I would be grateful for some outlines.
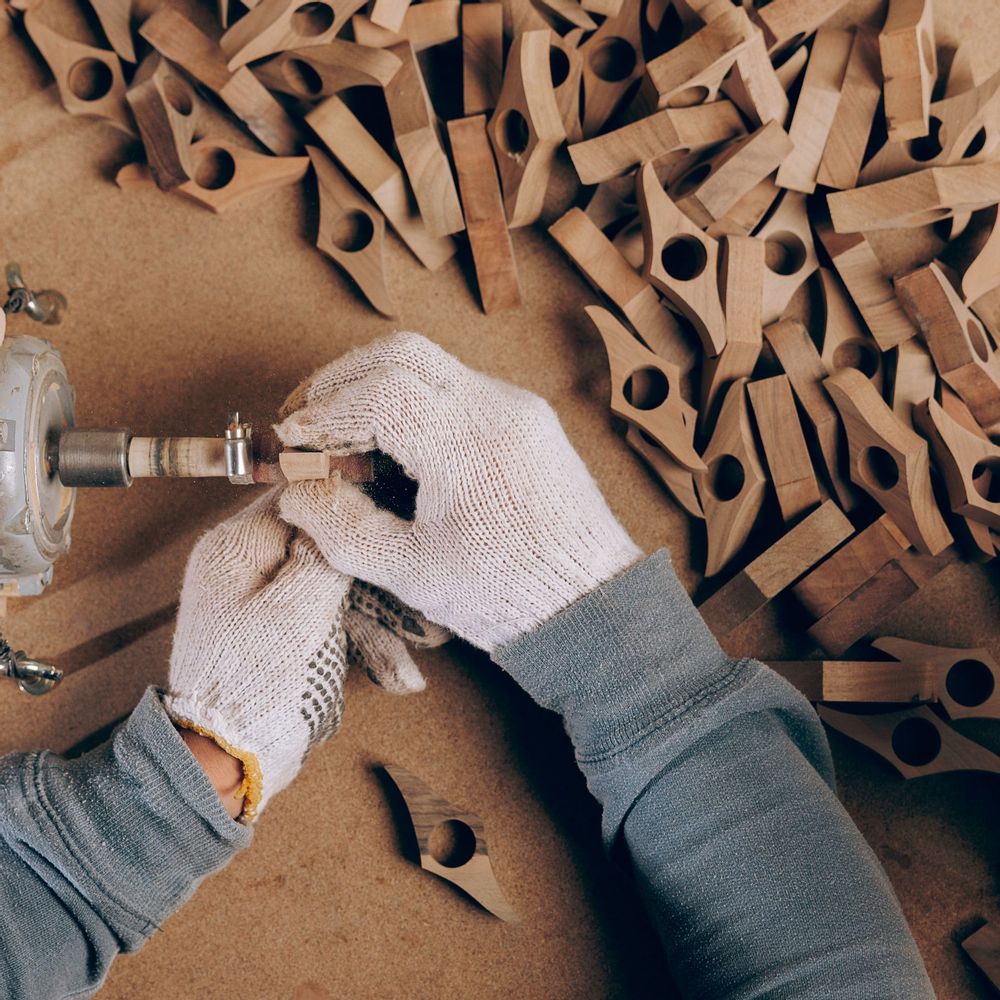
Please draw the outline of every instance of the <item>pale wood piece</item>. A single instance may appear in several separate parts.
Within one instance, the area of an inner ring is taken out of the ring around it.
[[[741,624],[787,588],[852,534],[853,529],[848,519],[832,500],[828,500],[792,528],[709,598],[699,606],[699,610],[712,631],[721,638]]]
[[[540,6],[544,9],[558,21],[563,21],[577,29],[582,33],[596,30],[598,25],[582,5],[574,0],[538,0]]]
[[[669,311],[665,309],[652,286],[642,279],[589,217],[578,208],[572,208],[549,228],[548,232],[596,290],[607,296],[629,321],[648,348],[665,360],[677,366],[683,376],[692,369],[696,360],[696,349]]]
[[[706,577],[714,575],[724,568],[744,545],[762,507],[768,479],[767,473],[759,458],[746,401],[746,380],[740,379],[732,383],[726,393],[711,437],[703,455],[705,469],[695,472],[695,483],[705,516],[707,537]]]
[[[397,149],[405,169],[426,229],[431,236],[442,237],[464,230],[464,220],[449,162],[441,144],[437,119],[429,97],[420,67],[411,44],[406,42],[389,50],[401,60],[402,65],[385,88],[384,92]]]
[[[404,242],[425,267],[435,271],[454,255],[456,249],[454,241],[447,237],[433,237],[427,231],[417,212],[401,170],[338,96],[331,96],[306,115],[306,120],[341,165],[369,195]]]
[[[888,398],[894,414],[907,426],[913,427],[912,413],[914,405],[935,395],[938,383],[937,372],[930,354],[918,339],[914,338],[898,344],[893,350],[890,366],[891,374],[891,384]]]
[[[426,784],[402,767],[388,764],[382,767],[398,788],[407,806],[419,849],[421,867],[458,887],[495,916],[507,922],[519,922],[518,916],[503,894],[493,870],[482,820],[475,814],[459,809],[433,792]],[[432,840],[435,831],[445,824],[458,829],[468,840],[468,853],[445,859],[447,865],[434,856]]]
[[[722,81],[721,92],[731,99],[755,128],[773,121],[781,125],[786,123],[790,108],[786,91],[770,60],[762,31],[754,24],[749,41],[742,48],[729,75]]]
[[[581,6],[590,13],[597,14],[606,17],[613,17],[618,14],[622,5],[622,0],[581,0]],[[665,9],[666,0],[663,0]]]
[[[711,236],[720,237],[724,235],[750,235],[774,207],[784,192],[774,182],[776,171],[749,191],[726,213],[718,220],[707,227],[706,233]]]
[[[569,154],[582,184],[595,184],[613,178],[634,169],[636,164],[660,159],[679,150],[691,152],[706,149],[744,134],[744,129],[735,106],[727,101],[718,102],[689,108],[665,109],[600,136],[570,145]]]
[[[835,233],[828,221],[816,220],[814,224],[815,232],[827,250],[832,262],[872,335],[882,351],[886,351],[916,335],[917,329],[910,321],[896,297],[892,284],[886,276],[872,247],[863,234],[842,235]]]
[[[752,16],[762,29],[770,53],[780,52],[791,43],[797,44],[807,36],[811,34],[844,5],[848,0],[773,0],[768,5],[753,8]]]
[[[496,110],[488,125],[488,133],[497,160],[509,227],[514,228],[530,224],[540,216],[557,148],[565,138],[565,130],[554,92],[549,60],[550,32],[538,30],[526,32],[518,36],[510,50],[501,93]]]
[[[265,87],[248,69],[242,68],[233,73],[227,68],[225,58],[218,44],[203,33],[172,6],[164,5],[143,23],[139,33],[162,55],[179,66],[201,84],[217,94],[263,145],[277,156],[292,156],[299,147],[299,131],[296,125]]]
[[[922,702],[934,700],[936,689],[936,671],[932,665],[918,659],[905,662],[819,660],[767,662],[769,666],[800,690],[805,697],[814,702],[844,702],[877,703]]]
[[[119,58],[114,52],[87,45],[62,35],[46,24],[37,10],[29,8],[23,16],[24,27],[54,76],[63,107],[70,114],[96,118],[131,136],[135,135],[132,117],[126,101],[126,87]]]
[[[906,779],[962,771],[981,771],[1000,774],[1000,758],[979,744],[961,735],[942,721],[927,706],[876,715],[855,715],[820,706],[817,713],[827,725],[875,751]]]
[[[950,718],[1000,718],[1000,663],[986,648],[947,648],[886,636],[873,641],[872,646],[900,661],[922,661],[934,667],[936,696]]]
[[[512,44],[518,35],[531,30],[549,30],[552,26],[551,20],[545,18],[531,0],[501,0],[504,14],[504,35]]]
[[[326,44],[284,51],[253,70],[255,76],[270,90],[291,94],[303,100],[316,101],[354,86],[376,86],[385,88],[401,66],[401,60],[390,51],[372,48],[341,39],[333,39]]]
[[[872,383],[878,391],[882,391],[884,376],[883,356],[867,329],[863,326],[839,278],[827,268],[819,268],[817,274],[822,306],[822,327],[820,357],[831,374],[843,368],[855,368],[862,372]]]
[[[599,306],[587,306],[584,310],[599,332],[607,350],[611,377],[611,409],[613,413],[642,430],[666,451],[670,457],[688,471],[701,472],[707,467],[692,446],[695,411],[682,397],[680,373],[676,366],[662,359],[639,343],[611,313]],[[637,387],[649,381],[657,390],[655,395],[640,400],[635,398]]]
[[[582,141],[583,135],[580,107],[581,84],[584,61],[580,46],[584,33],[582,28],[574,28],[563,37],[551,31],[550,69],[553,75],[553,84],[556,100],[562,119],[567,140],[571,143]]]
[[[112,48],[124,62],[136,63],[136,54],[131,30],[132,0],[89,0],[91,5]]]
[[[842,470],[846,469],[846,459],[838,414],[822,384],[828,373],[808,332],[798,320],[786,320],[766,327],[764,334],[790,381],[796,396],[813,427],[826,472],[834,492],[844,510],[851,511],[857,506],[858,498]]]
[[[970,958],[999,992],[1000,990],[1000,932],[994,925],[984,924],[981,928],[964,939],[962,946]]]
[[[1000,285],[1000,226],[998,222],[998,206],[994,205],[970,215],[970,223],[960,239],[954,240],[942,251],[942,258],[956,275],[958,280],[957,290],[966,304],[975,302],[991,292]]]
[[[188,82],[154,51],[143,60],[126,95],[141,136],[147,161],[156,184],[163,190],[170,190],[191,179],[193,170],[191,147],[198,121],[199,101]]]
[[[603,230],[616,223],[632,219],[637,216],[637,205],[635,196],[636,178],[636,170],[629,173],[603,181],[597,184],[590,196],[583,211],[597,227]]]
[[[767,266],[764,284],[762,314],[763,323],[767,325],[779,321],[791,299],[819,265],[806,204],[806,195],[786,189],[774,209],[754,234],[766,242],[765,259]]]
[[[448,133],[465,215],[465,223],[477,276],[483,309],[486,314],[522,305],[522,298],[512,244],[506,222],[499,181],[486,129],[485,115],[473,116],[448,122]]]
[[[355,41],[368,47],[385,48],[409,41],[417,52],[448,43],[460,36],[460,0],[426,0],[410,7],[405,14],[401,28],[398,32],[389,31],[372,23],[370,18],[363,14],[355,14],[351,20]]]
[[[329,478],[331,471],[331,456],[320,452],[286,451],[278,455],[278,464],[286,482],[294,482],[312,480],[320,480]]]
[[[363,6],[364,0],[317,0],[305,3],[300,0],[261,0],[247,14],[226,30],[219,42],[230,71],[235,71],[248,63],[278,52],[313,45],[322,45],[336,37],[359,8]]]
[[[307,152],[316,176],[319,196],[320,214],[316,243],[318,249],[332,260],[351,277],[374,308],[386,316],[397,316],[397,310],[386,280],[384,255],[385,219],[380,212],[363,199],[327,155],[315,147],[306,146]]]
[[[818,621],[867,582],[888,563],[910,548],[910,542],[886,513],[877,520],[859,532],[794,586],[793,590],[801,605]]]
[[[276,157],[255,152],[214,137],[205,137],[192,145],[193,178],[177,187],[178,192],[217,213],[222,213],[264,193],[299,182],[304,177],[309,165],[309,157]]]
[[[795,149],[783,162],[777,174],[777,186],[805,193],[815,191],[817,176],[838,107],[853,42],[853,33],[844,30],[821,28],[816,35],[789,131]]]
[[[824,384],[839,412],[847,434],[851,480],[881,505],[920,552],[936,555],[949,546],[953,539],[938,509],[931,486],[927,443],[897,418],[865,376],[853,369],[843,369],[825,380]]]
[[[828,134],[816,178],[817,184],[836,189],[850,189],[856,186],[881,96],[881,73],[876,36],[870,31],[860,27],[855,33],[840,92],[840,97]]]
[[[625,437],[628,444],[651,468],[671,495],[687,514],[699,520],[704,520],[704,512],[697,494],[692,473],[678,464],[657,444],[636,426],[629,425]]]
[[[390,31],[397,32],[402,28],[404,18],[409,8],[411,0],[374,0],[371,12],[369,16],[373,24]]]
[[[1000,433],[1000,357],[993,351],[981,323],[961,301],[948,279],[935,262],[896,279],[895,287],[903,305],[920,328],[942,379],[961,396],[983,428],[989,433]]]
[[[934,167],[847,191],[833,192],[827,200],[834,228],[839,234],[924,226],[956,214],[984,209],[1000,201],[1000,163],[987,162],[978,164]]]
[[[1000,285],[971,303],[972,310],[992,336],[994,344],[1000,343]]]
[[[463,106],[465,115],[469,116],[492,110],[496,105],[500,93],[503,74],[503,7],[501,3],[487,2],[462,4],[461,19],[463,65]]]
[[[787,376],[781,375],[750,383],[747,388],[771,479],[774,486],[783,521],[787,525],[820,504],[821,496]]]
[[[775,69],[775,73],[787,96],[796,84],[803,72],[807,64],[809,56],[809,49],[801,44],[790,53]]]
[[[914,423],[928,441],[938,469],[945,483],[952,511],[994,529],[1000,529],[1000,446],[964,428],[947,414],[934,399],[927,399],[913,407]]]
[[[598,133],[611,116],[624,96],[629,92],[634,81],[643,75],[645,68],[642,43],[641,22],[642,0],[623,0],[617,14],[608,17],[601,25],[581,46],[584,63],[582,75],[583,91],[583,135],[591,138]]]
[[[709,159],[696,164],[670,186],[670,196],[693,222],[705,229],[722,219],[755,187],[775,172],[792,150],[791,140],[777,121],[773,121],[745,137],[736,139]]]
[[[725,345],[725,321],[720,299],[718,277],[718,242],[700,231],[674,203],[665,192],[652,164],[646,162],[638,174],[637,196],[642,224],[644,251],[643,274],[693,325],[709,358],[718,355]]]
[[[932,0],[890,0],[887,17],[878,38],[884,82],[884,98],[889,140],[895,142],[927,136],[931,92],[937,77],[937,65],[933,5]]]

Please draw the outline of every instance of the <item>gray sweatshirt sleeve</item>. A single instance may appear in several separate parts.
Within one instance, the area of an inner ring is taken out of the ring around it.
[[[44,752],[0,757],[0,994],[6,1000],[57,1000],[90,996],[99,986],[119,951],[136,951],[170,914],[191,896],[201,879],[224,866],[251,838],[251,830],[230,819],[207,777],[167,717],[154,691],[149,690],[128,720],[99,749],[72,761]]]
[[[590,789],[603,807],[603,832],[607,849],[626,858],[658,929],[681,994],[699,999],[808,998],[819,1000],[920,1000],[934,995],[918,952],[884,871],[835,795],[830,750],[815,711],[793,687],[760,662],[727,658],[680,584],[662,550],[571,606],[534,632],[499,651],[497,660],[541,705],[561,714]]]

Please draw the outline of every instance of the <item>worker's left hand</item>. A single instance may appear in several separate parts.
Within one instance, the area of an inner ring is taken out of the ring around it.
[[[344,681],[349,663],[361,665],[375,681],[392,692],[405,693],[422,689],[425,681],[400,637],[416,645],[438,645],[450,635],[376,588],[358,583],[331,567],[312,542],[277,516],[277,491],[271,491],[209,532],[197,544],[187,566],[174,642],[165,707],[176,723],[207,735],[244,764],[246,803],[244,814],[249,819],[294,778],[309,750],[335,733],[342,718]]]

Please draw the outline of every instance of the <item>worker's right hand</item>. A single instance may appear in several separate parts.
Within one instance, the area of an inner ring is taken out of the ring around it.
[[[590,474],[569,442],[551,406],[534,394],[469,369],[421,335],[402,332],[354,351],[316,373],[293,393],[284,409],[291,414],[276,428],[284,444],[341,455],[378,449],[392,456],[419,485],[412,523],[376,506],[361,490],[339,479],[291,484],[281,496],[281,516],[311,535],[333,567],[389,590],[439,624],[491,653],[530,631],[638,560],[643,555],[613,515]]]

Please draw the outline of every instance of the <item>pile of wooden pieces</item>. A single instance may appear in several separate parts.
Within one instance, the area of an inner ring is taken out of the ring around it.
[[[628,424],[627,440],[707,535],[706,576],[729,577],[701,609],[721,638],[786,590],[810,618],[809,636],[832,657],[871,639],[884,658],[774,664],[815,701],[935,702],[948,717],[1000,716],[999,667],[987,651],[942,649],[878,636],[878,624],[956,558],[993,559],[1000,546],[1000,264],[1000,72],[978,81],[961,48],[940,73],[931,0],[891,0],[882,29],[824,27],[843,0],[504,0],[493,2],[367,0],[219,0],[216,29],[208,34],[167,2],[133,32],[131,0],[90,0],[110,47],[83,45],[50,27],[42,0],[14,0],[10,9],[48,64],[69,113],[94,115],[143,140],[147,163],[125,165],[117,182],[178,191],[217,212],[312,172],[320,197],[318,247],[345,271],[379,312],[396,311],[382,258],[387,223],[425,267],[434,270],[452,257],[465,233],[486,313],[522,304],[510,230],[539,222],[564,144],[580,186],[579,201],[547,230],[605,301],[585,309],[609,352],[613,411]],[[827,723],[874,747],[908,777],[960,766],[1000,771],[1000,759],[956,733],[926,707],[874,716],[822,710]],[[887,275],[867,234],[878,229],[927,235],[937,227],[925,264],[905,274]],[[434,56],[461,63],[461,112],[442,127],[424,76]],[[220,114],[243,126],[242,143],[220,137]]]

